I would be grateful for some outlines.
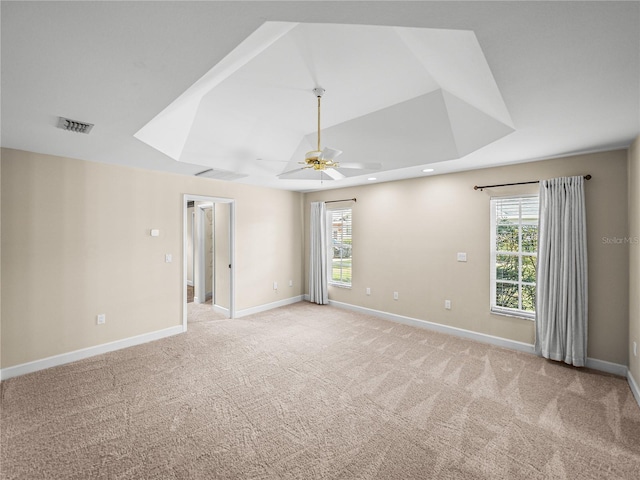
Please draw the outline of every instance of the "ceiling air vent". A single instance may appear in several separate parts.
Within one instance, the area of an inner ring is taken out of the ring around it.
[[[74,132],[87,134],[90,132],[94,125],[89,123],[77,121],[62,117],[59,117],[59,119],[57,127],[61,129]]]
[[[220,170],[209,169],[195,174],[195,176],[227,181],[231,181],[236,180],[247,177],[249,175],[239,174],[232,172]]]

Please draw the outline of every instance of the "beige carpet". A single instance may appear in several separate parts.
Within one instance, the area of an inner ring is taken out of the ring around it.
[[[186,334],[2,382],[1,478],[40,479],[409,479],[413,478],[560,479],[640,478],[640,410],[624,379],[571,368],[530,356],[325,306],[301,303],[241,319],[192,323]]]
[[[216,320],[223,320],[226,318],[223,314],[212,311],[212,301],[210,300],[205,303],[198,304],[194,303],[187,303],[187,320],[188,324]]]
[[[194,296],[195,290],[193,286],[188,285],[186,286],[187,294],[187,303],[192,303],[194,300]]]

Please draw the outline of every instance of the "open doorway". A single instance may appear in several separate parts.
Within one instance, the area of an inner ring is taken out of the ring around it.
[[[235,203],[232,199],[186,194],[184,198],[183,207],[184,228],[183,243],[183,300],[183,325],[186,331],[188,322],[206,319],[234,318],[235,313],[234,288],[235,267],[234,269]]]

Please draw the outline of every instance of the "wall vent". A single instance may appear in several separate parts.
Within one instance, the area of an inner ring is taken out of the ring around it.
[[[79,133],[89,134],[94,125],[89,123],[77,121],[62,117],[59,117],[59,119],[57,127],[64,130]]]
[[[230,181],[236,180],[247,177],[248,175],[234,173],[234,172],[225,171],[221,170],[208,169],[201,172],[194,174],[196,176],[215,179],[219,180]]]

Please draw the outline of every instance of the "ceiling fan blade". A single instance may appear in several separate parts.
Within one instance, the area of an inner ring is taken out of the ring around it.
[[[334,180],[329,176],[327,174],[327,170],[315,170],[312,168],[300,168],[300,169],[288,171],[278,175],[278,178],[284,180]]]
[[[261,162],[265,162],[269,163],[271,162],[288,163],[291,161],[289,160],[283,160],[268,158],[270,159],[258,158],[257,157],[256,161]]]
[[[333,168],[327,168],[322,171],[325,173],[334,180],[339,180],[345,178],[345,176],[341,173]]]
[[[331,161],[340,155],[343,151],[326,147],[325,147],[322,151],[319,157],[319,160],[324,161]]]
[[[306,167],[301,167],[303,168],[298,168],[291,170],[282,173],[277,175],[277,177],[282,178],[286,178],[290,175],[292,175],[305,170],[308,168]]]
[[[344,163],[340,162],[339,168],[354,169],[375,170],[379,170],[383,165],[379,163]]]

